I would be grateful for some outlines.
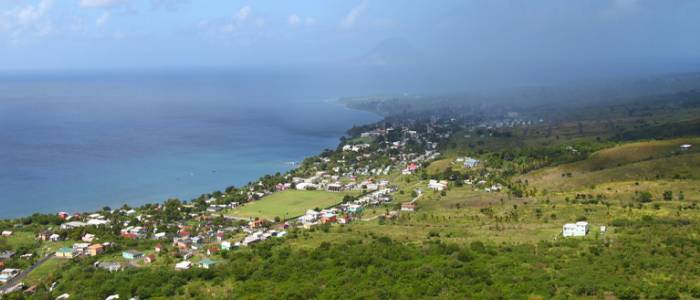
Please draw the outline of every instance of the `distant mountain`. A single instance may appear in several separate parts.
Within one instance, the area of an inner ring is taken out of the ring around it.
[[[369,52],[355,60],[354,63],[366,66],[390,66],[413,65],[420,63],[424,61],[424,57],[408,40],[401,38],[391,38],[385,40],[380,43]]]

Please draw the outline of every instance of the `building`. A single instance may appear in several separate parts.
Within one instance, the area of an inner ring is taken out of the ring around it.
[[[76,253],[73,248],[63,247],[61,248],[60,248],[55,252],[55,256],[61,258],[72,258],[76,256]]]
[[[589,227],[588,223],[584,221],[579,221],[581,222],[572,223],[568,223],[563,225],[563,229],[562,234],[565,237],[569,237],[584,236],[588,233],[589,229]]]
[[[331,183],[333,184],[328,184],[326,187],[327,190],[331,192],[338,192],[342,191],[343,187],[342,184],[336,183]]]
[[[682,150],[686,151],[691,149],[692,147],[692,145],[690,144],[684,144],[680,146],[681,150]]]
[[[204,259],[199,262],[199,266],[200,268],[209,269],[215,265],[216,263],[216,262],[210,259],[206,258],[207,259]]]
[[[16,269],[5,269],[0,272],[0,282],[4,283],[7,282],[18,275],[21,271],[22,270]]]
[[[191,262],[187,261],[183,261],[181,262],[180,262],[175,265],[175,269],[178,270],[187,270],[191,268]]]
[[[121,264],[117,262],[96,262],[95,265],[97,268],[109,271],[110,272],[116,272],[121,270],[122,268]]]
[[[92,256],[96,256],[104,252],[104,246],[103,246],[100,244],[92,244],[94,245],[90,245],[87,249],[87,255]]]
[[[4,230],[6,231],[2,231],[1,235],[4,237],[9,237],[13,235],[13,232],[11,231]]]
[[[87,233],[82,237],[82,241],[90,243],[94,241],[96,237],[95,236],[95,235],[88,233]]]
[[[350,213],[361,213],[363,209],[364,208],[360,205],[356,204],[351,204],[347,206],[347,211]]]
[[[337,222],[337,218],[335,214],[328,212],[326,213],[324,213],[320,219],[321,224],[325,224]]]
[[[412,203],[402,203],[401,207],[401,211],[403,211],[412,212],[416,210],[416,204]]]
[[[153,254],[148,254],[150,255],[145,256],[144,261],[147,263],[151,263],[155,262],[156,258],[157,257]]]
[[[480,162],[479,160],[469,157],[468,157],[464,159],[463,167],[471,169],[471,168],[475,168]]]
[[[129,250],[130,251],[126,251],[122,252],[122,257],[128,260],[132,260],[140,258],[143,256],[143,253],[137,251]]]
[[[443,181],[439,182],[436,180],[430,180],[427,187],[435,191],[442,191],[447,187],[447,183]]]

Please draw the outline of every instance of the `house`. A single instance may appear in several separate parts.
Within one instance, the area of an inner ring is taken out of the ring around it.
[[[18,275],[21,271],[22,270],[16,269],[5,269],[0,272],[0,282],[4,283],[7,282]]]
[[[154,251],[158,253],[159,253],[163,250],[163,246],[161,244],[157,244],[154,248]]]
[[[317,187],[317,185],[309,182],[302,182],[297,184],[296,184],[295,188],[298,190],[303,190],[316,189]]]
[[[61,229],[71,229],[83,227],[87,226],[87,224],[83,222],[77,221],[70,221],[72,222],[67,222],[61,225]]]
[[[74,243],[72,249],[73,247],[73,251],[77,253],[79,255],[84,254],[87,250],[87,248],[91,245],[88,243]]]
[[[412,212],[416,210],[416,204],[412,203],[402,203],[401,207],[401,211],[403,211]]]
[[[0,259],[5,260],[7,260],[11,258],[15,255],[15,252],[9,251],[0,251]]]
[[[95,262],[95,267],[112,272],[116,272],[121,270],[122,268],[121,264],[117,262]]]
[[[96,256],[104,252],[104,246],[103,246],[100,244],[92,244],[94,245],[90,245],[87,249],[87,254],[90,256]]]
[[[579,221],[581,222],[572,223],[568,223],[563,225],[563,229],[562,234],[565,237],[569,237],[584,236],[588,233],[589,229],[589,227],[588,223],[584,221]]]
[[[49,236],[49,240],[53,242],[57,242],[61,240],[61,239],[60,235],[53,233],[55,234],[53,234]]]
[[[192,240],[190,239],[178,239],[176,243],[176,246],[181,250],[189,249],[190,248],[192,244]]]
[[[178,270],[187,270],[191,268],[191,262],[187,261],[183,261],[181,262],[180,262],[175,265],[175,269]]]
[[[207,255],[210,256],[215,254],[219,252],[221,250],[217,247],[211,247],[207,249]]]
[[[148,254],[150,255],[145,256],[144,261],[147,263],[151,263],[155,262],[156,258],[157,257],[153,254]]]
[[[470,168],[468,169],[475,168],[480,162],[480,161],[474,158],[468,157],[464,159],[464,160],[463,166],[466,168]]]
[[[56,214],[58,215],[57,216],[62,220],[66,220],[71,215],[67,212],[60,212]]]
[[[82,241],[90,243],[94,241],[95,239],[95,235],[88,233],[87,233],[82,237]]]
[[[225,241],[221,242],[221,249],[224,250],[230,250],[232,246],[232,244],[228,241]]]
[[[97,226],[106,225],[110,223],[110,221],[109,220],[97,219],[89,219],[86,224],[92,226]]]
[[[225,238],[225,232],[221,231],[217,231],[215,235],[217,240],[218,241],[220,242],[224,240]]]
[[[249,227],[255,229],[255,228],[259,228],[263,226],[264,226],[264,220],[262,219],[258,219],[249,222]]]
[[[361,213],[363,209],[364,208],[360,205],[356,204],[352,204],[347,206],[347,211],[350,213]]]
[[[300,221],[303,223],[312,223],[317,221],[321,214],[318,212],[314,210],[307,210],[307,211],[304,216],[300,217]]]
[[[72,258],[76,256],[76,253],[73,248],[63,247],[61,248],[60,248],[55,252],[55,256],[61,258]]]
[[[343,186],[339,183],[331,183],[333,184],[328,184],[326,187],[327,190],[331,192],[338,192],[342,191]]]
[[[430,180],[427,187],[435,191],[442,191],[447,187],[447,183],[445,181],[441,181],[439,182],[436,180]]]
[[[324,213],[320,220],[321,223],[324,224],[332,223],[337,222],[337,218],[335,214],[328,212],[326,213]]]
[[[140,258],[143,256],[143,253],[137,251],[129,250],[130,251],[126,251],[122,252],[122,257],[128,260],[132,260]]]
[[[216,262],[212,260],[207,258],[208,259],[204,259],[199,262],[199,266],[200,268],[209,269],[217,263],[218,262]]]
[[[2,231],[1,235],[4,237],[9,237],[13,235],[13,233],[14,232],[10,231],[5,230],[7,231]]]
[[[692,147],[692,145],[690,144],[684,144],[680,146],[681,150],[682,150],[686,151],[691,149]]]

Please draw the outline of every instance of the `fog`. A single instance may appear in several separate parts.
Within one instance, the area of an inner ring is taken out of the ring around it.
[[[127,70],[254,70],[302,77],[312,73],[337,78],[336,85],[349,89],[368,87],[377,92],[408,92],[450,90],[473,90],[503,87],[533,86],[697,71],[700,63],[700,1],[686,0],[670,1],[619,0],[569,1],[424,1],[265,1],[252,3],[240,1],[81,1],[19,0],[0,3],[0,71],[5,74],[29,73],[36,74],[82,70],[122,71]]]

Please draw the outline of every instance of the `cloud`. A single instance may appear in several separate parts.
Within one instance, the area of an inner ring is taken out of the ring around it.
[[[242,22],[246,20],[251,14],[252,10],[250,6],[243,6],[234,16],[234,20],[240,22]]]
[[[340,27],[344,29],[349,29],[355,26],[356,21],[359,17],[366,9],[368,5],[368,0],[362,0],[357,6],[353,7],[350,11],[342,20],[340,24]]]
[[[295,26],[300,24],[301,22],[301,18],[297,15],[290,15],[287,19],[289,24]]]
[[[96,26],[98,27],[102,27],[104,25],[109,21],[111,16],[110,12],[105,12],[97,18],[96,22]]]
[[[243,25],[252,15],[252,8],[249,6],[244,6],[237,11],[236,11],[231,19],[231,21],[227,22],[221,27],[221,31],[225,33],[230,33],[234,31],[239,27]],[[264,19],[258,18],[255,22],[256,26],[260,27],[264,26]]]
[[[0,12],[0,34],[3,33],[7,35],[10,44],[15,45],[19,44],[21,40],[30,37],[39,37],[47,35],[53,32],[53,25],[51,21],[46,18],[48,12],[53,4],[53,0],[42,0],[36,5],[29,5],[12,9],[4,12]]]
[[[85,7],[99,8],[102,7],[110,7],[121,4],[126,2],[126,0],[80,0],[80,6]]]

